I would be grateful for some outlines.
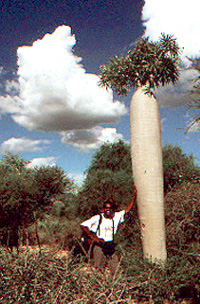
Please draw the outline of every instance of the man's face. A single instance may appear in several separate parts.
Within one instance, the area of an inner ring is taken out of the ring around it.
[[[104,214],[105,218],[112,218],[114,214],[114,211],[112,207],[112,204],[108,203],[106,203],[104,207]]]

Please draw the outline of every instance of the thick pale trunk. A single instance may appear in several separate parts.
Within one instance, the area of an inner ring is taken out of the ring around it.
[[[139,87],[132,98],[130,112],[131,134],[131,150],[133,173],[135,183],[137,187],[138,194],[137,199],[139,216],[141,225],[143,250],[144,257],[151,259],[153,261],[159,260],[163,262],[166,260],[166,249],[165,230],[164,211],[163,178],[162,153],[161,136],[161,129],[158,103],[154,97],[143,93],[145,88]]]

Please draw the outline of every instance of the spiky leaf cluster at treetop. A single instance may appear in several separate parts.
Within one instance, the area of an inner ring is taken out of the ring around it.
[[[148,93],[151,88],[162,86],[171,82],[174,83],[178,80],[179,74],[178,63],[180,50],[176,42],[176,39],[169,35],[162,34],[162,37],[156,42],[150,41],[149,37],[144,37],[140,40],[136,42],[133,50],[129,51],[125,57],[121,56],[121,57],[116,56],[109,61],[108,65],[102,65],[100,68],[100,85],[108,88],[112,88],[118,95],[127,95],[131,87],[147,85]]]

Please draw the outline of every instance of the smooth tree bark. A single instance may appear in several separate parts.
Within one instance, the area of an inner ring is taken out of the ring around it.
[[[112,88],[118,95],[127,95],[131,87],[136,87],[137,89],[132,98],[130,110],[131,138],[131,148],[132,164],[134,180],[137,188],[138,198],[137,200],[141,227],[143,250],[144,257],[149,259],[154,262],[165,262],[167,255],[166,250],[163,193],[163,174],[162,157],[160,120],[158,103],[154,97],[152,91],[156,87],[163,86],[171,82],[174,83],[178,80],[179,74],[178,64],[179,62],[179,48],[175,39],[168,35],[163,34],[159,41],[155,42],[150,41],[148,37],[136,42],[133,50],[128,52],[125,57],[114,56],[108,64],[100,67],[101,72],[100,77],[100,85],[108,88]]]
[[[154,261],[159,260],[165,261],[167,257],[166,250],[164,211],[163,168],[162,161],[161,127],[159,109],[158,103],[152,94],[145,94],[146,88],[144,87],[138,87],[131,100],[130,115],[131,137],[131,152],[134,181],[136,185],[138,194],[137,197],[138,209],[141,227],[141,231],[144,256]]]

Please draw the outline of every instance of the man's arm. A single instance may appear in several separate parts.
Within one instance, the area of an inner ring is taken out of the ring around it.
[[[98,244],[102,244],[104,241],[104,240],[96,236],[96,234],[94,232],[90,231],[88,227],[81,225],[81,227],[83,231],[84,232],[90,237],[92,241],[98,243]]]
[[[132,208],[136,200],[137,196],[137,190],[135,184],[134,186],[134,195],[131,201],[128,206],[127,206],[125,210],[125,215],[126,213],[127,215],[128,211],[129,213]]]

